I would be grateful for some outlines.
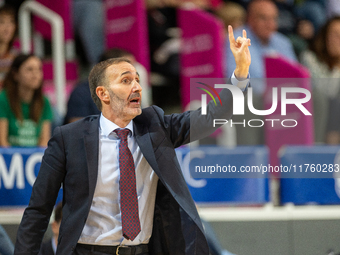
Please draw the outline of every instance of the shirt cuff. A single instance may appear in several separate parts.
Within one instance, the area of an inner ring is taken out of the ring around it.
[[[232,85],[236,86],[242,90],[242,92],[243,90],[244,92],[249,85],[249,80],[250,76],[249,72],[248,75],[246,79],[237,79],[233,71],[231,78],[231,81]]]

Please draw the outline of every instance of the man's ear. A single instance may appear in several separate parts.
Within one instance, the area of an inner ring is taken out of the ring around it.
[[[96,93],[98,97],[103,103],[108,104],[110,103],[110,99],[109,92],[104,86],[98,86],[96,89]]]

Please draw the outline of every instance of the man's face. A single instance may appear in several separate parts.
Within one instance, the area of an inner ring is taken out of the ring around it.
[[[139,83],[139,75],[134,67],[130,64],[126,62],[122,62],[109,66],[106,70],[106,77],[105,86],[108,90],[110,99],[109,103],[109,107],[110,115],[114,118],[118,118],[125,121],[129,121],[142,113],[141,106],[142,89]]]
[[[254,32],[260,39],[263,43],[267,43],[271,36],[277,29],[278,10],[274,3],[267,1],[260,1],[258,2],[254,2],[251,6],[248,12],[248,23],[251,28]]]

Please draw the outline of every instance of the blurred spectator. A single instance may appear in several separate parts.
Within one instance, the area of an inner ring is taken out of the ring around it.
[[[227,3],[222,3],[216,8],[215,13],[223,22],[227,33],[228,24],[229,25],[230,25],[235,29],[239,28],[245,24],[246,16],[246,12],[244,8],[239,4],[232,2],[225,2]]]
[[[163,1],[151,0],[146,1],[148,12],[149,40],[150,44],[151,70],[173,80],[172,84],[178,84],[180,71],[179,64],[180,36],[180,32],[177,28],[177,24],[176,9],[185,5],[207,10],[214,8],[219,5],[220,0],[189,0],[185,1],[179,0],[165,0]]]
[[[315,32],[316,31],[318,31],[322,25],[326,22],[327,17],[326,16],[326,1],[328,0],[297,0],[295,6],[295,13],[299,19],[308,20],[313,24]]]
[[[17,54],[16,50],[14,50],[12,46],[14,41],[17,24],[16,23],[15,14],[15,10],[11,7],[7,5],[3,5],[5,6],[0,7],[0,88],[1,88],[5,76],[8,71],[13,60]]]
[[[181,32],[177,25],[177,8],[185,6],[190,8],[213,9],[219,5],[222,0],[188,0],[184,1],[180,0],[166,0],[162,1],[152,0],[146,0],[147,6],[149,39],[150,49],[150,57],[151,69],[150,82],[153,88],[154,100],[153,102],[167,111],[173,112],[178,110],[168,110],[173,107],[180,108],[180,63],[179,59],[180,47],[180,40]]]
[[[319,5],[318,3],[310,4],[309,1],[291,0],[273,0],[278,9],[277,31],[289,37],[292,43],[296,56],[300,56],[300,53],[307,49],[309,41],[313,38],[316,31],[310,17],[313,17],[314,14],[310,15],[305,15],[305,11],[300,11],[306,7],[308,11],[308,8],[314,9],[307,6]],[[316,10],[317,14],[316,15],[321,11]],[[301,16],[298,15],[301,14]]]
[[[300,20],[308,21],[312,25],[314,30],[316,31],[323,25],[326,20],[326,0],[274,0],[279,10],[278,31],[286,35],[290,34],[294,31],[296,27],[296,23]]]
[[[50,138],[51,128],[52,113],[49,101],[43,96],[42,91],[43,76],[42,67],[42,61],[37,57],[33,55],[19,54],[14,60],[6,76],[3,84],[4,88],[0,95],[0,146],[22,146],[26,147],[35,146],[47,146],[47,143]]]
[[[105,17],[103,0],[73,0],[73,22],[75,34],[79,37],[85,52],[86,58],[92,68],[99,60],[100,56],[104,50],[104,17]]]
[[[92,100],[88,81],[84,81],[79,83],[71,94],[68,102],[67,113],[65,119],[65,123],[70,123],[80,119],[89,115],[99,114],[100,112]],[[147,81],[148,79],[147,72],[143,66],[139,64],[131,53],[122,49],[114,48],[104,52],[99,60],[102,61],[112,58],[124,57],[129,59],[135,67],[140,76],[140,84],[143,90],[142,107],[148,107],[151,103],[151,92]]]
[[[210,9],[214,8],[218,5],[219,5],[221,1],[217,0],[188,0],[184,1],[180,0],[165,0],[161,1],[153,0],[147,0],[146,2],[148,10],[149,9],[164,8],[168,7],[173,8],[177,8],[185,4],[189,3],[203,9]]]
[[[279,12],[278,21],[277,20],[278,26],[278,31],[286,35],[293,33],[296,25],[297,18],[294,11],[295,9],[294,1],[290,0],[276,0],[274,1],[277,7]]]
[[[148,10],[148,23],[149,37],[150,49],[151,71],[158,73],[164,76],[169,78],[173,78],[179,80],[179,37],[178,33],[173,33],[177,27],[176,12],[176,8],[165,7],[167,8],[152,8]],[[159,55],[163,55],[160,59]]]
[[[58,242],[59,230],[62,217],[62,204],[61,202],[55,207],[54,212],[54,220],[51,225],[52,230],[53,234],[52,238],[42,244],[38,255],[52,255],[56,254],[56,250]]]
[[[340,17],[333,17],[321,28],[311,46],[311,49],[305,52],[301,56],[301,61],[310,71],[313,81],[314,114],[316,134],[316,141],[324,141],[325,134],[326,132],[326,142],[332,144],[336,144],[340,143],[340,118],[338,114],[340,107],[340,23]],[[327,115],[328,119],[327,130],[326,130]]]
[[[5,255],[12,255],[14,252],[14,246],[6,232],[2,226],[0,224],[0,254]]]
[[[302,52],[308,48],[308,42],[314,37],[314,33],[315,29],[313,23],[309,20],[305,18],[305,16],[300,17],[297,13],[298,6],[301,5],[300,1],[288,0],[274,0],[275,3],[278,9],[279,13],[277,23],[277,31],[285,35],[289,38],[292,43],[296,56],[299,56],[301,52]],[[300,4],[295,3],[293,2],[299,2]]]
[[[275,54],[279,54],[291,60],[297,60],[290,40],[283,35],[277,32],[277,28],[278,10],[275,4],[269,0],[254,0],[249,3],[247,11],[247,25],[238,29],[234,33],[236,38],[240,35],[242,38],[242,31],[244,28],[247,32],[247,36],[251,39],[251,46],[249,48],[252,58],[252,63],[249,71],[252,78],[265,78],[264,62],[263,59],[265,55]],[[226,54],[227,72],[227,77],[230,77],[236,66],[232,54]],[[261,95],[265,90],[265,83],[252,83],[254,93]],[[225,50],[229,49],[229,43]]]
[[[298,35],[299,35],[303,38],[307,40],[309,40],[313,38],[315,34],[315,31],[313,26],[310,21],[304,20],[302,20],[298,22],[296,31]]]
[[[310,21],[306,20],[298,20],[296,26],[294,33],[289,34],[288,36],[290,39],[293,45],[294,49],[295,52],[298,57],[302,54],[301,53],[308,49],[308,45],[312,42],[311,41],[315,36],[315,30],[313,25]]]
[[[279,12],[277,7],[273,1],[267,0],[253,0],[248,4],[247,13],[247,25],[236,29],[234,33],[235,37],[236,38],[242,35],[243,28],[247,31],[247,36],[251,41],[251,45],[249,48],[251,55],[251,62],[249,72],[252,79],[251,83],[253,90],[253,104],[256,109],[263,109],[263,100],[262,96],[265,91],[266,82],[262,79],[266,77],[265,71],[264,58],[267,55],[281,55],[290,60],[295,61],[296,57],[290,40],[285,36],[277,31],[278,27],[278,20]],[[264,128],[253,128],[246,126],[236,125],[237,145],[255,145],[264,144]],[[229,42],[227,42],[225,50],[226,58],[226,76],[230,77],[236,66],[233,56],[229,52]],[[237,115],[233,116],[233,121],[240,123],[244,120],[257,119],[261,118],[261,116],[253,115],[246,106],[244,116]]]

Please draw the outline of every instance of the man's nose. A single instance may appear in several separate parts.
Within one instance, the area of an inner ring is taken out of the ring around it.
[[[141,92],[142,90],[142,88],[140,84],[138,83],[140,82],[135,81],[133,86],[133,90],[134,92],[138,91]]]

